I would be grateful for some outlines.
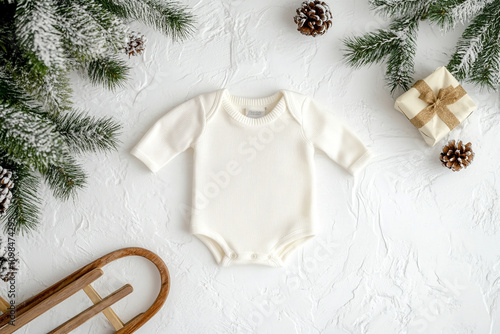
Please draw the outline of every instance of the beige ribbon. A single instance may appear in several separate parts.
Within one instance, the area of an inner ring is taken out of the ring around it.
[[[447,106],[456,102],[468,93],[459,85],[455,88],[451,85],[445,88],[440,89],[437,96],[424,80],[419,80],[412,86],[420,92],[419,98],[430,105],[426,107],[415,116],[410,121],[415,127],[420,128],[427,124],[436,114],[451,130],[461,123],[454,114],[449,110]]]

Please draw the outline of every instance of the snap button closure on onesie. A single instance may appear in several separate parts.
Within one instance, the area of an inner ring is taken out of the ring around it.
[[[231,254],[230,255],[231,260],[232,259],[236,259],[237,258],[237,254],[233,253]]]
[[[254,253],[251,255],[252,260],[253,259],[257,259],[258,255]]]

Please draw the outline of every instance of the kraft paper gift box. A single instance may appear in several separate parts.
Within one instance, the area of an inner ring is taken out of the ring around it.
[[[419,130],[425,141],[428,145],[433,146],[471,114],[476,108],[475,103],[460,85],[450,72],[444,66],[438,68],[434,72],[424,79],[416,82],[413,87],[396,99],[394,107],[406,116],[415,127]]]

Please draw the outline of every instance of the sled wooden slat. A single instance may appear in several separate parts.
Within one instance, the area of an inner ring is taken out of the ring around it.
[[[81,325],[110,306],[123,298],[133,292],[133,289],[131,285],[127,284],[113,293],[92,306],[88,308],[50,332],[47,334],[59,334],[68,333]]]
[[[109,308],[104,309],[102,313],[103,313],[114,328],[116,330],[123,328],[124,324],[111,307],[107,307]],[[83,289],[84,291],[93,303],[96,304],[101,301],[102,301],[102,298],[92,286],[93,285],[89,285]]]
[[[1,297],[0,298],[0,311],[5,314],[9,312],[10,303],[6,301],[6,300]]]
[[[12,333],[28,323],[48,310],[54,307],[95,280],[103,275],[103,271],[100,269],[93,269],[65,286],[64,288],[60,289],[54,293],[46,295],[35,304],[30,304],[30,307],[25,307],[22,312],[16,312],[15,325],[8,325],[0,330],[2,334],[8,334]]]

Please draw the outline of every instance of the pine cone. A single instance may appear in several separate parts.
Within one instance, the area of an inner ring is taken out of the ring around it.
[[[7,247],[3,247],[3,255],[0,256],[0,279],[7,282],[15,277],[18,271],[18,265],[19,263],[18,254],[13,255],[8,252]]]
[[[451,140],[448,144],[444,146],[443,151],[441,154],[441,161],[444,166],[454,171],[459,171],[463,168],[466,168],[472,161],[474,157],[474,153],[471,148],[471,143],[469,142],[464,146],[461,140],[456,146],[455,140]]]
[[[129,57],[131,56],[135,56],[141,54],[145,50],[145,46],[147,41],[146,37],[137,32],[132,31],[129,36],[129,41],[126,46],[125,49],[125,53],[129,55]]]
[[[323,35],[332,25],[332,15],[329,6],[325,2],[316,0],[314,1],[304,1],[301,6],[301,7],[296,10],[297,14],[294,18],[295,23],[298,24],[298,31],[305,35],[310,35],[314,37],[317,35]]]
[[[11,189],[13,188],[14,184],[12,180],[12,172],[0,166],[0,216],[4,215],[6,211],[10,204],[12,198],[12,194]]]

